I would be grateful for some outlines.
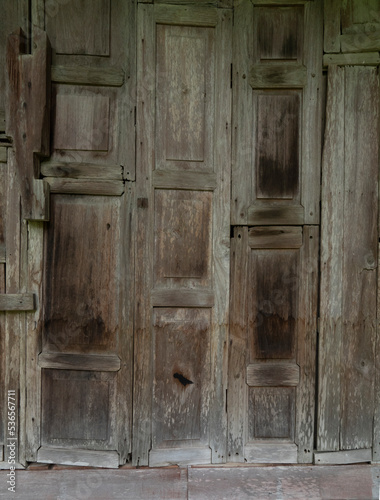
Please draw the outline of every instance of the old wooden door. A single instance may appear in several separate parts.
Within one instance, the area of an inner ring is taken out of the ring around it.
[[[36,312],[28,315],[27,361],[26,460],[51,463],[84,464],[114,468],[126,462],[131,452],[133,325],[133,253],[131,230],[131,205],[134,198],[134,87],[135,66],[134,3],[116,0],[83,1],[79,2],[33,2],[33,21],[46,31],[52,43],[51,149],[49,158],[41,163],[41,176],[50,187],[50,214],[46,223],[29,223],[28,238],[29,256],[29,289],[35,292],[39,300]]]
[[[318,269],[320,145],[321,39],[321,2],[280,2],[247,0],[238,3],[234,11],[233,134],[232,211],[231,217],[234,228],[231,249],[232,258],[228,393],[228,457],[230,461],[280,463],[311,462],[313,449],[317,287]]]
[[[232,11],[213,7],[164,5],[158,2],[154,5],[138,4],[137,62],[138,66],[137,151],[137,217],[135,347],[133,463],[156,465],[222,462],[226,460],[226,433],[224,364],[227,334],[229,264],[230,114],[230,74]]]

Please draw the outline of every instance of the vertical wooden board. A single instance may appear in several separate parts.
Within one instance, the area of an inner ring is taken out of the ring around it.
[[[250,361],[257,359],[291,359],[295,357],[296,337],[296,323],[298,315],[297,294],[297,284],[299,277],[299,263],[298,250],[251,250],[249,276],[250,298],[251,306],[248,315],[248,333],[250,340]]]
[[[118,246],[120,239],[119,214],[119,199],[85,196],[55,195],[52,199],[52,213],[46,237],[45,260],[44,323],[44,349],[71,352],[96,352],[115,351],[119,326],[120,307],[118,302],[119,282],[118,272],[119,266]]]
[[[305,14],[304,63],[307,67],[307,84],[303,91],[302,136],[302,151],[301,162],[302,166],[301,205],[305,208],[304,224],[320,224],[321,159],[322,145],[322,88],[323,82],[322,78],[323,36],[323,8],[322,1],[314,1],[305,3]]]
[[[372,447],[372,437],[374,389],[374,359],[376,319],[376,281],[378,226],[378,149],[379,145],[378,110],[379,95],[377,70],[373,68],[349,67],[345,69],[345,172],[344,195],[344,255],[343,259],[344,275],[343,315],[345,322],[342,350],[345,360],[342,370],[343,384],[342,389],[342,449],[368,448]]]
[[[246,440],[246,428],[248,388],[246,381],[246,371],[248,343],[247,330],[249,294],[248,289],[248,264],[249,258],[248,231],[247,227],[234,228],[234,233],[231,242],[231,278],[229,336],[228,395],[228,461],[235,462],[244,462],[244,444]]]
[[[256,174],[256,196],[260,199],[297,199],[299,195],[300,165],[300,114],[301,100],[299,94],[286,92],[275,94],[261,94],[257,95],[256,154],[255,166]]]
[[[245,0],[237,3],[234,9],[233,50],[233,64],[232,68],[233,82],[233,119],[232,148],[231,225],[242,225],[247,224],[248,216],[248,209],[251,200],[252,168],[253,159],[252,128],[251,124],[253,103],[252,98],[252,90],[249,84],[249,63],[253,57],[253,32],[252,28],[254,24],[253,7],[250,1]]]
[[[115,373],[100,373],[83,371],[55,370],[45,369],[42,373],[42,419],[41,444],[60,448],[69,447],[76,447],[90,449],[114,449],[115,445],[114,440],[116,408]]]
[[[300,255],[300,279],[297,336],[298,334],[297,363],[300,368],[300,380],[297,388],[296,403],[296,428],[295,441],[298,447],[298,463],[311,463],[313,459],[315,422],[316,363],[317,341],[317,326],[319,262],[319,226],[303,226],[303,244]]]
[[[324,51],[327,53],[340,53],[340,36],[341,14],[341,7],[342,3],[341,0],[324,0]]]
[[[249,392],[248,417],[248,441],[253,442],[260,439],[271,440],[271,443],[275,443],[275,440],[285,440],[290,442],[294,442],[295,432],[295,388],[277,388],[261,387],[254,388],[250,387]]]
[[[380,296],[379,292],[380,286],[380,273],[378,273],[377,291],[377,323],[375,345],[375,383],[374,406],[374,421],[373,436],[372,461],[378,463],[380,462],[380,330],[379,326],[380,310]],[[380,242],[378,248],[378,267],[379,269],[380,249]]]
[[[214,170],[217,175],[217,186],[214,192],[213,215],[213,270],[215,301],[212,311],[212,319],[213,331],[211,339],[211,364],[212,382],[210,414],[210,445],[213,463],[222,463],[226,461],[227,449],[227,425],[226,402],[228,351],[229,297],[230,235],[230,204],[231,182],[230,166],[231,150],[231,113],[232,97],[229,79],[231,75],[229,62],[232,58],[232,11],[219,9],[218,14],[218,23],[216,27],[216,66],[215,117]]]
[[[46,16],[47,26],[47,30],[55,35],[52,41],[54,47],[58,54],[69,54],[88,55],[109,56],[110,26],[110,0],[80,0],[76,2],[61,2],[53,7],[54,9]],[[48,2],[44,2],[46,7]]]
[[[203,445],[208,446],[208,422],[210,375],[210,332],[211,320],[210,309],[197,309],[157,308],[154,312],[153,324],[154,332],[154,371],[153,394],[153,431],[152,442],[153,448]]]
[[[339,451],[340,436],[341,394],[341,370],[343,313],[342,309],[343,291],[343,231],[344,199],[343,195],[344,185],[344,133],[345,121],[344,108],[345,102],[344,69],[337,67],[329,67],[326,113],[326,125],[324,145],[322,179],[322,204],[325,208],[322,213],[321,230],[321,272],[320,295],[319,365],[319,376],[318,385],[319,391],[318,402],[317,449],[321,451]]]
[[[163,190],[155,189],[155,278],[154,282],[155,286],[199,287],[210,287],[211,281],[212,217],[212,193],[206,192],[171,190]]]
[[[152,189],[149,182],[153,162],[154,140],[154,112],[155,82],[154,78],[155,58],[154,46],[155,34],[155,28],[153,14],[153,6],[144,4],[138,4],[137,11],[137,81],[139,86],[137,90],[137,136],[136,165],[140,172],[140,182],[136,183],[136,195],[137,201],[136,222],[137,226],[136,237],[136,257],[135,292],[136,298],[134,344],[134,376],[132,450],[132,465],[149,465],[149,450],[151,446],[152,390],[153,377],[151,351],[151,316],[150,295],[153,266],[153,253],[152,228],[149,211],[149,205],[153,202]]]
[[[214,28],[206,28],[162,25],[157,25],[157,81],[156,148],[156,168],[163,169],[212,170],[213,154],[212,156],[214,120],[213,114],[215,62],[214,39]]]
[[[263,7],[255,9],[258,13],[255,15],[256,21],[256,29],[258,30],[257,45],[257,61],[295,60],[300,62],[302,58],[303,34],[303,6],[287,7],[274,8],[268,7]]]

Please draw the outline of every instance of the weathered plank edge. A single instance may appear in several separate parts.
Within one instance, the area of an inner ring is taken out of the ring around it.
[[[103,372],[107,371],[112,372],[117,372],[121,366],[120,358],[116,354],[112,355],[79,354],[59,353],[43,353],[38,356],[38,364],[41,368],[52,369],[73,370],[96,371]]]
[[[21,294],[0,294],[0,311],[33,311],[35,308],[35,297],[33,293],[23,293]]]
[[[98,467],[107,468],[118,468],[119,464],[119,457],[117,451],[99,450],[99,451],[83,449],[70,449],[42,446],[37,453],[37,462],[43,463],[54,464],[70,465],[79,467],[80,466]]]
[[[200,448],[190,447],[188,448],[179,448],[159,449],[151,450],[149,454],[149,467],[160,467],[174,465],[186,466],[189,465],[203,465],[211,464],[211,452],[210,448]]]
[[[359,449],[355,450],[351,450],[330,452],[314,452],[314,464],[319,465],[338,465],[360,463],[367,462],[371,462],[372,458],[372,449]]]
[[[119,87],[123,85],[124,81],[124,71],[120,68],[98,68],[82,66],[69,66],[53,65],[51,68],[51,81],[57,83],[76,84],[115,87]]]

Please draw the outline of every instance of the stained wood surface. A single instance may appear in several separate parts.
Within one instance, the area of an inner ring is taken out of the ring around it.
[[[38,365],[42,368],[72,369],[77,370],[109,371],[118,371],[120,368],[120,358],[116,355],[97,355],[89,356],[77,354],[47,353],[41,353],[38,358]]]
[[[250,73],[250,84],[254,89],[259,88],[301,88],[305,86],[306,82],[307,68],[302,65],[297,66],[293,65],[271,65],[270,64],[253,66]]]
[[[299,366],[295,364],[283,363],[266,363],[262,364],[249,364],[247,367],[247,384],[252,387],[275,386],[297,386],[300,378],[299,371]]]
[[[320,465],[335,464],[339,465],[344,464],[348,464],[368,462],[372,462],[372,449],[354,449],[352,450],[343,451],[327,452],[314,452],[314,463]]]
[[[248,234],[249,247],[258,249],[261,248],[298,248],[302,246],[303,237],[302,234],[302,227],[297,227],[275,226],[269,227],[265,226],[250,228]]]
[[[31,293],[26,293],[22,294],[0,294],[0,311],[30,311],[35,309],[35,296]]]
[[[124,183],[120,181],[103,179],[105,180],[85,179],[87,180],[79,179],[73,179],[53,177],[46,177],[45,180],[50,187],[50,193],[87,195],[110,196],[121,196],[125,191]]]
[[[321,323],[320,394],[318,445],[320,450],[345,450],[372,447],[372,430],[374,382],[374,370],[377,246],[378,233],[377,224],[377,207],[378,111],[372,104],[378,100],[378,83],[374,68],[354,67],[344,69],[334,68],[330,70],[328,106],[329,116],[326,135],[324,185],[322,203],[326,204],[326,218],[322,226]],[[362,158],[359,162],[358,150]]]
[[[51,67],[51,82],[71,84],[85,84],[101,86],[114,86],[119,87],[123,85],[124,81],[124,73],[122,69],[115,68],[103,69],[100,70],[96,68],[83,66],[65,66],[55,65]]]
[[[379,52],[365,52],[357,54],[355,53],[335,54],[325,54],[323,57],[323,63],[325,67],[332,64],[343,66],[344,65],[354,65],[375,66],[379,65],[380,61],[380,57]]]
[[[105,468],[118,468],[118,453],[114,451],[92,451],[84,449],[80,450],[67,450],[59,448],[49,447],[41,447],[38,451],[38,461],[44,463],[69,465],[76,466],[89,466]]]
[[[43,162],[41,165],[41,174],[46,177],[61,177],[73,179],[91,179],[114,180],[123,180],[123,168],[119,165],[102,165],[87,163],[76,163],[72,162],[68,163],[62,162]]]
[[[328,0],[324,2],[324,51],[327,53],[340,53],[340,34],[341,12],[341,0]]]

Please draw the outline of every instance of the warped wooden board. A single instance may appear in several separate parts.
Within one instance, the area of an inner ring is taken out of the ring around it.
[[[44,463],[80,466],[84,466],[108,468],[118,468],[119,464],[119,459],[117,451],[97,451],[82,449],[69,449],[49,447],[41,447],[38,451],[37,457],[39,462]]]
[[[294,443],[285,443],[274,442],[270,443],[250,443],[245,446],[244,451],[245,459],[250,463],[268,463],[272,464],[277,463],[287,463],[285,464],[297,463],[298,460],[297,447]]]
[[[349,464],[368,462],[372,462],[372,449],[358,449],[354,450],[350,450],[331,452],[314,452],[314,463],[318,465]]]

